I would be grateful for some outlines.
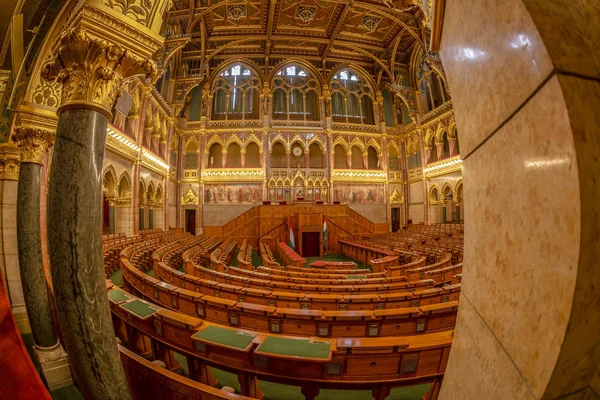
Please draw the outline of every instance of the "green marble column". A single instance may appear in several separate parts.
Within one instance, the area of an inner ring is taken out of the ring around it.
[[[40,205],[40,182],[43,157],[54,140],[54,133],[45,129],[17,126],[12,140],[17,143],[21,150],[21,160],[17,196],[17,227],[18,257],[25,303],[35,345],[34,353],[41,366],[41,372],[47,384],[51,389],[69,384],[72,380],[67,356],[58,341],[52,316],[42,256]],[[25,117],[21,116],[22,122]]]
[[[48,201],[48,234],[52,276],[60,322],[64,338],[64,345],[71,359],[76,380],[86,399],[131,399],[118,351],[106,292],[103,259],[101,223],[102,207],[101,203],[102,189],[101,176],[108,120],[105,114],[96,110],[83,108],[69,108],[61,112],[58,123],[50,179]]]
[[[34,340],[36,346],[45,347],[54,347],[58,342],[52,319],[50,304],[47,291],[46,279],[43,267],[41,244],[40,219],[40,183],[41,165],[35,163],[22,161],[20,168],[17,201],[17,229],[19,262],[22,280],[25,302]]]
[[[63,31],[53,47],[53,53],[41,71],[42,78],[58,83],[62,88],[55,144],[51,166],[47,210],[48,242],[54,291],[65,349],[69,355],[78,386],[86,399],[130,400],[131,396],[117,347],[106,290],[103,261],[102,236],[102,185],[101,178],[108,122],[111,112],[124,81],[135,76],[152,77],[156,72],[154,63],[147,58],[161,45],[158,41],[152,52],[140,47],[130,34],[140,34],[135,25],[123,30],[123,36],[104,36],[107,32],[102,19],[96,20],[96,11],[91,1],[83,6],[89,12],[80,14],[81,21],[73,17],[74,24]],[[156,10],[160,10],[165,1],[159,0],[155,3]],[[152,23],[152,30],[160,28],[160,16],[156,24]]]

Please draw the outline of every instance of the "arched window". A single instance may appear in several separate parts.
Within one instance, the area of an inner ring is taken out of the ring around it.
[[[379,168],[378,163],[378,156],[377,152],[375,148],[371,146],[369,146],[367,150],[368,169],[377,169]]]
[[[257,168],[261,166],[260,153],[259,147],[256,143],[252,142],[246,146],[246,150],[245,161],[244,167],[253,168]]]
[[[358,146],[353,146],[351,149],[351,168],[354,169],[364,169],[365,167],[361,150]]]
[[[437,146],[434,139],[432,139],[431,142],[431,151],[430,156],[428,160],[428,163],[432,163],[433,162],[438,161]]]
[[[184,164],[185,162],[185,169],[196,169],[197,167],[198,150],[198,146],[195,141],[191,141],[186,145],[184,156],[185,154]]]
[[[239,168],[242,166],[241,161],[241,146],[237,143],[231,143],[227,149],[226,165],[224,166],[227,168]]]
[[[374,125],[374,117],[373,100],[374,92],[370,85],[356,72],[350,69],[344,69],[337,72],[334,76],[330,84],[332,95],[332,117],[335,122],[343,122]]]
[[[215,143],[209,148],[208,168],[221,168],[223,167],[222,158],[222,149],[223,151],[221,144],[217,143]]]
[[[339,169],[346,169],[348,168],[347,159],[347,153],[345,149],[342,145],[339,144],[334,147],[334,168]]]
[[[444,132],[442,136],[443,146],[442,154],[440,158],[442,158],[441,159],[450,157],[450,145],[447,132]]]
[[[320,147],[317,143],[312,143],[309,147],[309,167],[312,168],[324,168],[323,161],[323,153]]]
[[[272,145],[271,154],[271,167],[280,168],[286,168],[286,151],[285,147],[281,142],[277,142]]]
[[[430,86],[433,100],[434,108],[441,106],[444,102],[444,98],[443,89],[440,77],[435,73],[431,74]]]
[[[389,170],[392,171],[400,171],[400,164],[398,154],[398,152],[395,146],[388,146],[388,160]]]
[[[297,65],[292,64],[284,67],[276,73],[273,83],[273,119],[278,120],[307,120],[312,121],[319,120],[319,106],[318,102],[320,87],[317,79],[307,70]]]
[[[212,120],[234,120],[259,119],[260,104],[259,100],[260,80],[250,68],[242,64],[236,64],[229,67],[221,73],[214,81],[212,90],[213,98]]]

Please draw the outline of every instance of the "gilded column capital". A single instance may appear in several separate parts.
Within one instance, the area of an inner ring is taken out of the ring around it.
[[[7,143],[3,144],[0,144],[0,180],[18,180],[19,172],[20,156],[20,152],[19,148],[15,145],[11,143]]]
[[[21,162],[41,164],[44,156],[53,144],[55,139],[55,133],[50,131],[39,128],[17,126],[12,137],[13,142],[15,142],[21,150]]]
[[[62,97],[58,113],[69,108],[89,108],[103,113],[110,118],[112,105],[118,96],[123,80],[131,76],[143,74],[151,77],[155,72],[155,66],[153,61],[136,56],[131,52],[116,44],[112,44],[104,40],[90,36],[84,28],[76,27],[67,30],[62,34],[55,45],[55,49],[49,62],[42,68],[42,77],[47,80],[54,80],[62,85]]]

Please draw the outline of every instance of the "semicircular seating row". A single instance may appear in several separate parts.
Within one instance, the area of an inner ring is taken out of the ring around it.
[[[210,249],[215,249],[215,237],[188,237],[159,247],[153,242],[141,242],[122,251],[121,264],[126,288],[141,294],[164,306],[222,324],[254,330],[299,335],[329,337],[364,337],[395,336],[452,329],[455,323],[460,284],[435,287],[435,280],[406,281],[406,277],[382,277],[370,278],[368,274],[358,279],[333,280],[321,279],[316,285],[313,278],[293,277],[278,274],[275,269],[268,274],[227,267],[225,271],[218,271],[195,264],[190,260],[200,254],[204,254],[204,263],[208,252],[203,243]],[[177,253],[190,274],[171,267],[164,261],[174,260]],[[217,249],[223,254],[232,252],[231,242],[227,241]],[[143,273],[152,261],[156,278]],[[149,249],[154,249],[153,260],[149,261]],[[460,266],[449,270],[456,272]]]

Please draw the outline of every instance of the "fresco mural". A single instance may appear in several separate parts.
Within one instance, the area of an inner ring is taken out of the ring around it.
[[[247,184],[209,184],[205,185],[204,194],[204,204],[254,204],[258,204],[262,202],[262,184],[255,184],[249,183]]]
[[[384,189],[383,184],[336,184],[333,189],[334,201],[339,201],[343,204],[385,204]]]

